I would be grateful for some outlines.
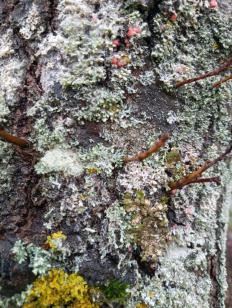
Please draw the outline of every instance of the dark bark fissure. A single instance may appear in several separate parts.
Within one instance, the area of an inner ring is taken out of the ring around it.
[[[50,0],[48,5],[49,9],[48,8],[48,13],[49,21],[48,21],[50,29],[51,32],[55,33],[56,25],[55,23],[57,14],[57,10],[58,0]]]
[[[46,210],[47,204],[47,200],[42,197],[41,192],[41,181],[34,169],[34,164],[37,158],[36,153],[32,150],[28,151],[15,146],[15,154],[12,158],[11,163],[13,170],[11,188],[8,197],[3,195],[4,205],[4,209],[1,214],[0,233],[0,258],[1,266],[0,277],[4,286],[1,292],[2,295],[7,294],[10,289],[18,291],[31,280],[30,270],[22,273],[9,256],[12,245],[16,238],[24,239],[27,242],[35,242],[40,245],[45,239],[43,223],[41,218]],[[2,31],[7,28],[13,29],[14,42],[19,57],[26,60],[27,64],[24,82],[19,90],[19,99],[15,106],[11,108],[11,116],[12,120],[10,130],[14,134],[19,137],[28,138],[33,130],[33,119],[27,116],[27,110],[33,106],[33,102],[39,99],[43,92],[40,80],[41,74],[40,59],[35,56],[37,39],[27,40],[21,35],[19,26],[16,25],[12,17],[18,5],[24,5],[19,1],[5,1],[2,5],[2,13],[0,17],[2,20]],[[45,0],[43,9],[46,13],[43,19],[46,31],[42,36],[46,35],[55,30],[55,22],[57,1],[53,0],[48,3]]]
[[[10,22],[10,15],[13,11],[16,5],[18,5],[20,2],[20,0],[12,0],[14,1],[8,0],[10,1],[6,0],[4,2],[3,0],[1,4],[0,2],[0,21],[2,25],[8,25]]]
[[[156,0],[158,1],[153,1],[150,6],[148,10],[148,14],[146,18],[146,21],[148,25],[149,30],[151,34],[152,35],[148,38],[147,39],[147,44],[149,48],[150,54],[151,54],[152,49],[154,46],[155,39],[154,28],[153,20],[156,15],[160,13],[159,5],[162,3],[162,0]]]
[[[218,260],[217,256],[210,256],[208,260],[208,270],[212,284],[210,292],[210,297],[209,301],[210,307],[214,307],[215,308],[219,307],[218,298],[218,288],[217,277],[218,265],[217,267]]]
[[[216,216],[217,220],[216,219],[217,226],[215,229],[216,240],[215,245],[216,252],[214,256],[210,255],[208,258],[208,273],[209,273],[212,285],[211,287],[209,305],[210,303],[210,307],[217,308],[222,307],[223,303],[219,301],[221,300],[219,299],[223,299],[223,296],[220,283],[220,272],[221,268],[220,264],[224,253],[222,246],[221,248],[219,242],[220,244],[221,233],[225,231],[225,223],[221,221],[221,217],[223,200],[223,196],[221,196],[219,200],[217,200]]]

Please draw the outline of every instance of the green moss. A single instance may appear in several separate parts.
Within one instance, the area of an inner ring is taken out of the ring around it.
[[[170,197],[165,195],[160,198],[160,203],[163,204],[168,204],[168,203],[170,199]]]
[[[166,156],[166,160],[168,164],[171,164],[179,162],[181,160],[181,156],[179,150],[177,149],[173,149],[169,152],[167,152]]]
[[[127,289],[129,285],[125,283],[123,283],[117,280],[111,280],[107,285],[101,288],[107,300],[114,301],[115,301],[119,303],[124,303],[126,299],[127,299],[129,295],[127,291]]]

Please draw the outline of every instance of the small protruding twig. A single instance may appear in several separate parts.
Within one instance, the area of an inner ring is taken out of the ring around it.
[[[154,153],[158,152],[160,148],[164,146],[166,142],[169,138],[170,137],[169,133],[165,133],[160,136],[160,137],[148,150],[139,153],[134,156],[130,157],[125,157],[124,159],[124,163],[126,163],[134,161],[141,161],[152,155]]]
[[[205,182],[209,182],[208,180],[206,181],[206,179],[199,179],[199,178],[202,174],[204,172],[214,165],[218,162],[224,159],[232,150],[232,143],[226,150],[225,152],[215,159],[211,161],[207,161],[203,166],[201,166],[196,170],[177,181],[170,184],[169,186],[171,190],[172,191],[177,189],[181,189],[188,184]],[[212,178],[211,177],[211,181],[212,183]],[[213,181],[215,181],[215,177],[214,179]]]
[[[230,59],[216,69],[210,72],[208,72],[199,76],[189,79],[178,82],[176,85],[177,88],[183,86],[183,85],[198,81],[203,79],[207,79],[205,78],[213,76],[220,74],[219,73],[224,71],[228,69],[228,68],[232,66],[232,56]]]
[[[232,79],[232,74],[229,75],[223,78],[218,82],[213,84],[213,88],[218,88],[222,85],[221,84],[227,81]]]
[[[201,183],[214,182],[218,185],[219,185],[221,184],[221,180],[219,176],[214,176],[216,177],[202,178],[201,178],[194,180],[193,181],[188,183],[189,184]]]
[[[27,148],[31,145],[30,144],[27,140],[17,137],[13,135],[12,135],[4,130],[0,129],[0,138],[4,139],[3,140],[18,146],[22,148]]]

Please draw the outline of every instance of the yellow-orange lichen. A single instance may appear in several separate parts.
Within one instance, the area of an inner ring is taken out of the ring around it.
[[[48,274],[38,278],[35,280],[30,291],[29,292],[24,305],[23,308],[46,307],[64,307],[66,306],[78,308],[95,308],[99,307],[99,306],[91,302],[90,292],[89,294],[90,289],[87,283],[84,278],[79,275],[75,273],[68,274],[61,269],[56,269],[54,268],[48,272]]]

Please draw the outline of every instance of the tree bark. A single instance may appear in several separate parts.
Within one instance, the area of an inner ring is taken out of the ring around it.
[[[230,73],[226,72],[177,88],[176,83],[211,71],[231,56],[231,13],[227,1],[218,1],[218,7],[214,7],[209,0],[194,4],[190,1],[168,1],[56,0],[44,1],[10,0],[0,2],[0,132],[9,132],[8,138],[20,141],[16,144],[2,137],[0,144],[0,228],[1,294],[3,307],[15,307],[17,296],[39,277],[50,270],[42,267],[37,271],[39,260],[35,260],[36,247],[52,254],[51,246],[47,246],[48,236],[60,231],[66,236],[59,257],[49,258],[50,266],[81,274],[90,286],[106,286],[112,279],[127,284],[128,295],[124,299],[103,297],[98,304],[103,307],[197,307],[224,307],[226,284],[225,249],[228,208],[231,201],[231,153],[205,171],[203,181],[198,177],[188,185],[170,189],[209,160],[213,161],[231,145],[231,99],[232,81],[228,80],[215,89],[211,86]],[[33,246],[23,264],[16,263],[17,249],[11,250],[20,239],[25,247]],[[221,178],[221,184],[204,180],[208,178]],[[161,145],[159,138],[162,134],[169,135]],[[151,150],[156,141],[159,146],[156,150]],[[26,148],[20,147],[20,143],[27,144]]]

